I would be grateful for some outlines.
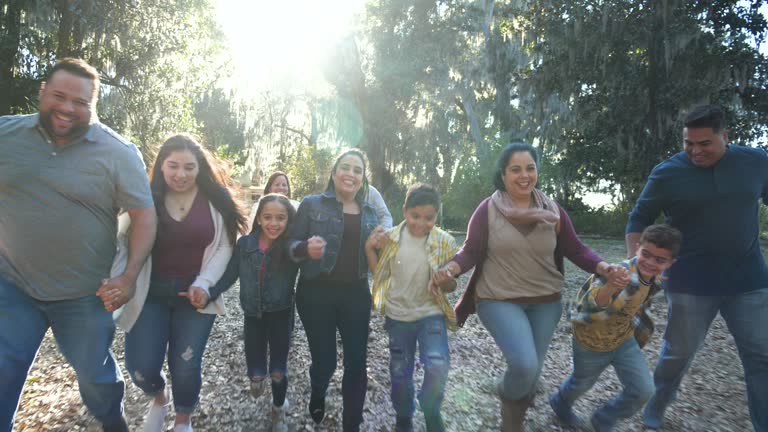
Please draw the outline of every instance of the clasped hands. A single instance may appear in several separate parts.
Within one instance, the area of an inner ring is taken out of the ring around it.
[[[366,240],[365,247],[366,250],[379,250],[386,246],[389,241],[389,237],[387,236],[386,231],[382,225],[377,225],[371,232]]]
[[[609,264],[602,260],[597,266],[596,273],[604,278],[606,281],[605,285],[610,291],[615,292],[627,286],[630,281],[630,277],[628,269],[618,264]]]
[[[433,273],[429,286],[429,291],[433,296],[437,296],[442,292],[449,292],[454,290],[457,285],[456,278],[461,271],[459,266],[455,261],[450,261],[437,271]]]
[[[96,295],[100,298],[108,312],[113,312],[118,309],[132,299],[135,291],[135,286],[136,278],[123,274],[114,278],[102,280],[102,284],[96,292]],[[187,290],[178,294],[180,297],[184,297],[188,299],[191,305],[198,309],[204,308],[208,303],[210,297],[207,291],[202,288],[194,286],[190,286]]]

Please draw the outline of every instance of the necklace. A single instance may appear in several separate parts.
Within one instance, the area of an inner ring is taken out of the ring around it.
[[[196,196],[196,192],[195,194],[185,195],[178,198],[173,195],[166,195],[166,206],[173,208],[178,208],[180,212],[184,213],[190,209],[193,203]]]

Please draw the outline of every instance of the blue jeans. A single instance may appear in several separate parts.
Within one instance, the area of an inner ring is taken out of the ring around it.
[[[633,336],[612,351],[606,352],[595,352],[581,346],[574,338],[573,343],[573,358],[574,368],[573,372],[561,386],[559,390],[562,400],[570,406],[583,394],[593,386],[601,374],[611,364],[624,388],[620,394],[597,409],[593,415],[594,421],[601,426],[600,430],[608,430],[614,426],[618,419],[630,417],[640,410],[646,402],[653,395],[654,387],[650,372],[644,356]]]
[[[503,398],[510,400],[519,400],[535,392],[536,387],[551,339],[562,313],[562,302],[559,300],[555,302],[542,304],[522,304],[491,300],[480,300],[477,305],[478,316],[501,350],[507,363],[507,369],[502,384]]]
[[[186,298],[166,296],[154,296],[149,293],[140,315],[130,332],[125,336],[125,357],[126,367],[136,385],[149,395],[153,396],[164,390],[166,384],[162,368],[167,353],[169,370],[173,384],[172,389],[175,412],[183,414],[191,414],[197,405],[202,382],[202,363],[204,351],[216,316],[212,314],[204,314],[197,311]],[[161,282],[153,276],[152,285]],[[164,278],[166,283],[171,278]]]
[[[415,410],[413,377],[416,345],[418,341],[420,362],[424,365],[424,379],[418,396],[421,408],[424,413],[428,430],[440,429],[442,424],[440,411],[450,366],[447,332],[444,315],[434,315],[412,322],[405,322],[386,318],[385,327],[389,335],[391,390],[391,398],[397,418],[411,418]]]
[[[768,356],[768,288],[731,296],[699,296],[666,292],[668,307],[667,314],[668,322],[660,355],[654,374],[656,392],[646,407],[644,415],[648,420],[661,420],[668,405],[675,399],[677,390],[696,353],[701,346],[712,322],[718,312],[722,315],[735,341],[744,370],[751,421],[756,432],[768,432]]]
[[[0,276],[0,431],[10,431],[25,381],[47,329],[50,327],[61,352],[76,372],[81,396],[84,403],[98,420],[107,425],[115,424],[121,420],[124,385],[121,373],[110,350],[115,328],[111,313],[106,311],[100,299],[96,295],[69,300],[44,302],[35,300],[24,293],[15,285]]]

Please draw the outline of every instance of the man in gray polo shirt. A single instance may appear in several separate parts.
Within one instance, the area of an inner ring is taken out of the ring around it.
[[[51,328],[60,350],[76,371],[82,399],[91,412],[104,426],[104,431],[128,431],[122,414],[123,380],[110,349],[115,329],[111,312],[131,298],[137,275],[152,247],[156,228],[156,217],[145,168],[136,147],[99,122],[96,117],[95,108],[99,87],[99,76],[96,70],[81,60],[63,58],[54,67],[39,92],[39,114],[0,117],[0,432],[10,431],[26,377],[47,329]],[[108,279],[116,247],[116,216],[120,208],[128,210],[133,225],[129,239],[130,254],[125,273],[113,279]]]

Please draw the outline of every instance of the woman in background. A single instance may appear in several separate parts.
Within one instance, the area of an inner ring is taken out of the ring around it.
[[[273,193],[281,194],[288,198],[295,210],[298,209],[299,201],[292,199],[292,192],[289,179],[286,173],[280,171],[276,171],[271,174],[265,186],[262,197],[268,194]],[[252,207],[248,218],[249,230],[253,226],[255,217],[259,204],[259,200],[255,201]]]

